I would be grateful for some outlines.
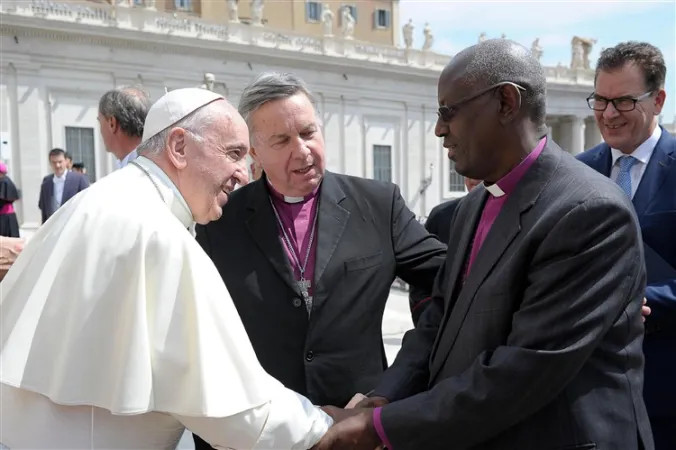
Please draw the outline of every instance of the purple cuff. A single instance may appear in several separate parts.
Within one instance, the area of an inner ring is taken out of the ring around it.
[[[381,416],[381,407],[378,407],[373,410],[373,421],[376,432],[384,445],[388,450],[392,450],[392,446],[389,440],[386,435],[386,434],[382,425]]]

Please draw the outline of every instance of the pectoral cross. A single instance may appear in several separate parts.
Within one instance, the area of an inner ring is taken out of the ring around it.
[[[312,284],[310,280],[307,280],[303,278],[300,279],[300,280],[296,282],[300,290],[303,297],[306,301],[309,297],[309,290]]]
[[[296,283],[300,290],[304,300],[309,315],[312,308],[312,304],[313,298],[309,294],[309,290],[312,284],[310,280],[308,280],[303,277],[298,281]]]

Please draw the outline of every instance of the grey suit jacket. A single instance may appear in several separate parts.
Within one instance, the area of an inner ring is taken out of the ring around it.
[[[51,174],[44,177],[42,183],[39,198],[39,202],[38,206],[41,211],[42,223],[44,223],[55,211],[53,203],[53,198],[54,186],[53,179],[54,175]],[[73,171],[69,171],[66,176],[61,204],[64,204],[78,193],[89,186],[88,178],[84,175]]]
[[[447,259],[436,280],[433,298],[417,327],[404,337],[402,350],[374,393],[394,401],[382,409],[382,424],[394,450],[443,449],[539,450],[590,449],[653,449],[652,437],[642,396],[643,372],[641,305],[646,279],[638,222],[630,201],[614,183],[582,164],[550,142],[509,197],[486,238],[463,286],[461,274],[488,193],[483,186],[475,188],[458,207],[450,235]]]

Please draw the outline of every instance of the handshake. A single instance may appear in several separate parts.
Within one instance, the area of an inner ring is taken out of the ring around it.
[[[388,403],[387,399],[380,397],[367,397],[361,394],[356,394],[344,409],[333,406],[324,406],[320,409],[333,418],[334,424],[322,438],[311,450],[382,450],[384,446],[374,424],[373,417],[373,410]]]

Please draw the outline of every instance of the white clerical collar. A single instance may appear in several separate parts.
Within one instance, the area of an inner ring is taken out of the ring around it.
[[[317,190],[316,188],[312,193],[305,197],[297,197],[287,196],[282,194],[275,188],[267,177],[266,178],[267,182],[274,196],[281,199],[286,203],[295,204],[303,202],[313,197],[316,194]]]
[[[143,156],[138,156],[134,161],[147,170],[156,182],[157,187],[162,194],[166,203],[170,206],[171,211],[181,222],[186,228],[190,229],[191,233],[194,233],[194,221],[193,216],[189,208],[187,203],[173,182],[169,178],[164,171],[151,160]]]
[[[501,197],[505,195],[505,192],[499,187],[497,183],[492,184],[487,186],[484,182],[484,186],[489,193],[495,197]]]
[[[661,127],[657,125],[650,137],[637,147],[630,155],[642,163],[647,165],[661,136],[662,132]],[[620,157],[625,155],[620,149],[611,148],[612,160],[613,167]]]

